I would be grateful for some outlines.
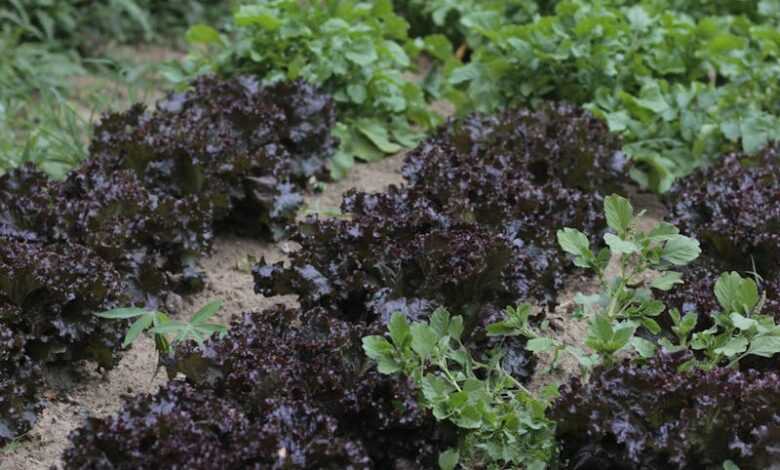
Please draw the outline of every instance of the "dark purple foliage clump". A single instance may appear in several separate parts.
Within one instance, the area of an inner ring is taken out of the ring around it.
[[[158,103],[155,112],[148,112],[139,104],[125,112],[106,117],[96,129],[90,152],[100,167],[100,172],[107,175],[118,170],[131,170],[153,194],[195,199],[194,204],[209,210],[216,224],[229,224],[240,231],[263,235],[278,234],[294,217],[303,200],[302,189],[311,176],[325,176],[325,165],[336,144],[330,132],[336,118],[332,101],[305,82],[285,82],[262,88],[256,79],[248,77],[225,80],[203,76],[194,82],[190,91],[172,94]]]
[[[605,193],[620,191],[626,164],[619,137],[609,132],[605,124],[581,108],[561,103],[546,103],[537,110],[509,109],[494,115],[474,114],[462,119],[448,121],[436,134],[409,154],[403,173],[410,185],[424,187],[441,201],[454,196],[469,196],[476,204],[483,198],[489,201],[498,197],[511,198],[514,191],[522,190],[518,183],[532,184],[539,187],[560,182],[565,187]]]
[[[702,241],[703,254],[700,259],[683,271],[686,284],[665,295],[668,306],[709,314],[719,309],[712,291],[721,272],[734,271],[759,274],[759,285],[766,296],[765,313],[780,315],[780,162],[777,147],[769,147],[756,157],[730,155],[711,167],[703,169],[678,183],[666,199],[671,219],[682,231]]]
[[[219,396],[210,390],[196,389],[185,383],[173,381],[155,395],[140,395],[130,400],[120,414],[104,419],[91,418],[70,436],[74,446],[67,449],[63,457],[66,469],[140,469],[181,468],[204,470],[218,468],[245,469],[321,468],[325,469],[368,468],[369,458],[358,443],[334,436],[338,426],[334,419],[301,402],[287,402],[270,399],[256,405],[255,410],[248,412],[244,403]]]
[[[133,398],[119,415],[105,419],[94,419],[71,436],[73,445],[65,454],[66,468],[157,468],[160,464],[185,465],[189,468],[212,468],[216,464],[236,468],[433,468],[437,454],[452,442],[436,426],[432,415],[417,406],[414,388],[402,380],[386,376],[369,367],[360,345],[362,336],[378,332],[362,323],[346,323],[320,310],[305,313],[279,306],[258,314],[247,314],[235,320],[227,337],[208,341],[203,347],[181,347],[167,365],[169,374],[185,373],[188,384],[173,381],[154,397],[145,396]]]
[[[308,219],[298,225],[292,238],[302,246],[291,257],[290,265],[261,263],[254,270],[256,291],[264,295],[296,294],[306,309],[319,307],[350,321],[387,322],[393,312],[400,311],[415,321],[426,317],[439,305],[465,316],[467,338],[483,351],[489,343],[483,330],[489,319],[496,320],[505,306],[528,300],[552,304],[572,266],[557,245],[555,231],[564,226],[578,227],[595,237],[606,226],[602,214],[603,194],[590,188],[579,188],[580,179],[601,186],[617,186],[621,169],[620,143],[596,120],[580,110],[564,105],[550,105],[539,111],[515,110],[493,117],[474,115],[460,121],[451,121],[408,156],[403,172],[409,185],[375,194],[349,192],[342,202],[343,219]],[[515,369],[521,377],[529,373],[528,359],[517,353]]]
[[[557,424],[557,436],[561,445],[562,456],[568,467],[579,469],[696,469],[719,468],[725,460],[731,460],[741,468],[769,468],[780,463],[780,450],[776,445],[780,440],[780,375],[775,373],[743,372],[729,368],[721,368],[706,372],[679,373],[676,368],[688,358],[684,355],[658,356],[644,365],[631,364],[627,361],[608,369],[597,369],[586,384],[576,379],[566,386],[550,413]]]
[[[760,274],[765,275],[777,275],[780,271],[780,158],[777,147],[769,147],[758,156],[749,158],[731,155],[683,180],[672,190],[667,199],[672,221],[685,233],[689,233],[703,242],[705,254],[722,259],[734,265],[749,264],[753,259]]]
[[[119,274],[107,263],[83,246],[68,244],[44,244],[37,242],[4,240],[0,245],[0,324],[10,329],[15,336],[25,339],[25,353],[41,363],[87,359],[95,360],[103,368],[111,368],[117,360],[113,353],[120,345],[127,325],[123,322],[107,322],[91,314],[119,305],[123,300],[122,287]]]
[[[40,369],[25,352],[26,341],[24,335],[16,334],[0,322],[0,448],[13,438],[29,430],[37,419],[37,414],[42,408],[38,395],[42,380]]]
[[[41,386],[41,366],[64,361],[93,360],[106,369],[113,367],[118,360],[117,353],[127,326],[126,322],[106,322],[91,314],[114,306],[123,298],[119,274],[87,248],[72,244],[48,245],[37,241],[0,237],[0,444],[28,430],[35,421],[41,404],[37,394]]]
[[[190,292],[203,286],[203,274],[195,270],[194,259],[210,248],[215,231],[222,227],[265,236],[282,235],[282,228],[293,220],[309,178],[323,176],[325,163],[336,144],[330,133],[335,117],[331,100],[304,82],[287,82],[263,88],[251,77],[226,80],[204,77],[197,80],[190,91],[169,94],[152,112],[137,104],[126,112],[106,116],[96,129],[88,160],[61,181],[50,181],[30,164],[0,176],[0,323],[22,341],[22,356],[37,366],[59,361],[94,360],[105,369],[114,366],[127,323],[96,318],[95,313],[120,305],[135,304],[155,308],[168,291]],[[32,365],[17,367],[3,366],[0,387],[0,436],[17,434],[25,426],[3,425],[4,421],[19,422],[19,406],[5,405],[29,397],[29,410],[35,410],[34,384],[25,378]],[[34,422],[34,412],[26,413],[24,422]]]

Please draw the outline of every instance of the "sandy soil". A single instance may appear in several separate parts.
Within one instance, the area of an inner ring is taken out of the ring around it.
[[[59,465],[61,455],[68,443],[67,436],[89,416],[101,417],[115,413],[121,408],[122,398],[142,393],[153,393],[165,380],[164,371],[154,376],[157,360],[153,342],[150,338],[142,337],[132,346],[115,369],[105,374],[98,374],[92,364],[80,364],[76,371],[53,370],[48,373],[50,388],[45,392],[48,402],[39,422],[29,434],[9,448],[0,451],[0,470],[44,470]],[[169,310],[177,310],[185,317],[192,315],[201,306],[213,299],[221,299],[225,302],[218,316],[221,322],[228,323],[230,317],[247,311],[263,309],[275,303],[295,304],[294,296],[267,298],[254,294],[249,259],[265,257],[270,261],[282,261],[293,247],[284,242],[276,244],[235,237],[221,237],[216,240],[212,254],[199,262],[200,266],[208,275],[207,287],[198,294],[184,298],[172,295],[167,302]],[[404,156],[400,155],[369,165],[358,165],[348,177],[341,181],[328,185],[322,193],[310,196],[307,202],[310,211],[339,208],[341,193],[353,187],[367,191],[381,191],[389,185],[401,183],[400,169]]]

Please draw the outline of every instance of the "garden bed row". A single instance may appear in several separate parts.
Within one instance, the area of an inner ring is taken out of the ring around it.
[[[94,360],[105,370],[117,365],[128,322],[102,320],[93,314],[117,306],[135,305],[157,309],[171,292],[188,293],[203,288],[203,275],[195,268],[194,259],[209,250],[216,231],[226,229],[267,237],[280,236],[303,202],[302,194],[311,178],[324,175],[325,161],[335,146],[330,133],[334,119],[331,101],[306,83],[290,82],[263,89],[254,79],[244,78],[223,81],[206,77],[198,80],[191,91],[172,94],[158,103],[156,111],[146,111],[140,104],[123,113],[106,116],[97,128],[90,150],[91,158],[61,181],[51,181],[30,165],[0,177],[0,336],[3,340],[0,358],[0,445],[29,430],[42,406],[42,367],[85,359]]]
[[[438,421],[419,405],[419,393],[409,379],[379,374],[360,348],[363,336],[384,334],[392,313],[400,312],[411,321],[426,320],[441,305],[464,317],[464,344],[480,360],[496,347],[504,348],[503,366],[518,382],[526,382],[536,364],[523,339],[489,337],[485,326],[501,319],[504,308],[528,300],[550,307],[574,267],[554,241],[559,227],[578,227],[593,239],[607,231],[601,209],[606,191],[620,190],[626,166],[619,143],[601,123],[582,111],[565,105],[544,105],[539,111],[513,110],[494,116],[475,115],[448,123],[407,157],[403,172],[407,184],[379,193],[348,192],[342,204],[343,217],[327,219],[309,217],[292,228],[292,238],[302,246],[287,263],[260,262],[254,271],[256,290],[265,296],[296,294],[301,308],[277,307],[236,318],[227,337],[212,339],[203,346],[184,345],[165,361],[171,378],[183,373],[184,380],[173,379],[156,395],[131,398],[119,415],[90,421],[71,436],[73,445],[64,455],[65,468],[153,468],[161,465],[201,468],[433,468],[440,453],[456,445],[460,437],[454,426]],[[625,361],[595,370],[590,380],[572,379],[547,413],[555,422],[562,468],[711,468],[728,460],[744,468],[766,468],[780,461],[773,443],[780,437],[780,382],[776,358],[708,371],[679,372],[691,353],[663,353],[647,362]],[[667,199],[671,219],[703,241],[703,259],[683,273],[686,283],[664,298],[670,306],[702,313],[699,330],[706,328],[714,281],[722,270],[752,270],[758,274],[768,313],[780,300],[777,285],[777,212],[780,183],[774,148],[753,159],[735,156],[681,184]],[[748,370],[758,364],[763,371]]]

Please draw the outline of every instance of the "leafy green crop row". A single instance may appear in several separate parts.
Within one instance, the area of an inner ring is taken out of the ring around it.
[[[478,1],[408,0],[369,2],[343,0],[328,2],[276,0],[245,2],[223,32],[200,24],[189,31],[188,39],[198,45],[181,67],[169,70],[169,77],[179,84],[207,71],[227,75],[252,72],[266,81],[301,78],[320,85],[338,101],[341,122],[335,132],[343,143],[332,164],[332,176],[341,177],[356,159],[370,162],[418,142],[417,131],[428,129],[438,121],[429,104],[435,98],[447,97],[460,112],[491,111],[513,104],[536,106],[542,100],[561,100],[585,106],[625,138],[624,152],[636,161],[631,175],[643,185],[664,192],[675,180],[717,156],[736,149],[752,154],[780,135],[780,90],[774,78],[780,70],[779,2],[647,0]],[[434,59],[432,69],[415,67],[414,58],[423,50]],[[418,80],[409,74],[420,69],[426,77]]]
[[[176,35],[189,25],[198,21],[213,20],[226,13],[230,0],[179,0],[175,1],[155,0],[9,0],[0,7],[0,29],[19,31],[26,41],[51,44],[63,49],[71,49],[87,52],[102,48],[107,40],[119,42],[149,42]]]
[[[743,2],[712,3],[706,11],[701,5],[663,0],[634,1],[559,1],[552,15],[538,17],[527,23],[505,22],[502,27],[474,25],[472,30],[481,36],[467,63],[453,71],[448,82],[455,87],[461,109],[492,110],[510,103],[534,104],[542,99],[564,100],[583,105],[608,122],[611,130],[625,136],[625,150],[638,164],[633,173],[634,179],[661,192],[667,190],[675,178],[685,175],[710,158],[740,146],[746,153],[753,153],[780,135],[780,110],[777,106],[780,93],[776,78],[780,69],[780,36],[773,16],[778,14],[776,2],[759,2],[755,11],[738,8]],[[725,13],[749,13],[754,17],[736,16]]]
[[[111,95],[118,81],[132,102],[137,89],[148,84],[138,78],[151,68],[146,64],[127,66],[119,61],[96,58],[105,52],[107,43],[144,42],[159,42],[164,38],[176,38],[189,24],[223,15],[229,2],[220,0],[191,0],[172,2],[152,0],[11,0],[0,4],[0,171],[18,166],[24,162],[34,162],[51,176],[59,179],[86,157],[92,118],[89,111],[96,109],[105,110],[116,97]],[[78,86],[77,79],[89,75],[104,83],[97,92],[84,92],[84,86]]]

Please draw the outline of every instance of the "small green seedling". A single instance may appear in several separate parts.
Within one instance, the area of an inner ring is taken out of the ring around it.
[[[590,325],[585,343],[599,356],[600,363],[609,364],[613,362],[616,353],[630,347],[644,357],[653,357],[656,352],[656,344],[634,334],[642,327],[651,335],[660,335],[662,328],[655,319],[665,311],[663,303],[653,298],[653,290],[666,291],[683,282],[681,274],[671,268],[686,265],[698,257],[701,252],[698,241],[680,234],[677,228],[670,224],[661,222],[649,230],[641,230],[638,223],[642,213],[635,215],[631,203],[621,196],[612,195],[605,198],[604,209],[608,225],[612,232],[604,235],[605,247],[594,253],[591,249],[591,242],[584,233],[572,228],[565,228],[557,232],[558,243],[564,251],[575,256],[574,261],[575,265],[593,270],[597,275],[601,285],[601,291],[595,295],[579,294],[575,299],[580,305],[580,314],[590,317]],[[617,257],[619,264],[615,273],[607,269],[611,257]]]
[[[431,410],[437,420],[450,422],[460,430],[462,437],[459,448],[445,451],[439,457],[439,467],[443,470],[452,470],[459,465],[463,468],[526,468],[536,470],[545,469],[555,456],[554,424],[544,415],[548,404],[557,394],[557,387],[546,388],[538,399],[501,366],[503,352],[499,349],[488,352],[486,362],[479,361],[472,356],[461,340],[465,325],[461,316],[450,316],[447,310],[440,308],[435,311],[428,322],[409,322],[402,313],[394,313],[388,327],[388,336],[368,336],[363,338],[363,348],[368,357],[376,362],[378,371],[384,374],[402,374],[413,379],[421,392],[421,404]]]
[[[134,307],[124,308],[119,308],[95,314],[99,317],[109,319],[136,319],[128,330],[123,343],[123,348],[131,345],[143,331],[149,331],[154,334],[156,350],[161,354],[166,354],[170,352],[172,346],[179,342],[193,340],[200,345],[213,334],[218,333],[222,335],[226,334],[228,328],[224,325],[208,322],[220,309],[224,303],[220,300],[214,300],[205,305],[187,322],[172,319],[165,313],[158,311],[152,311]]]

